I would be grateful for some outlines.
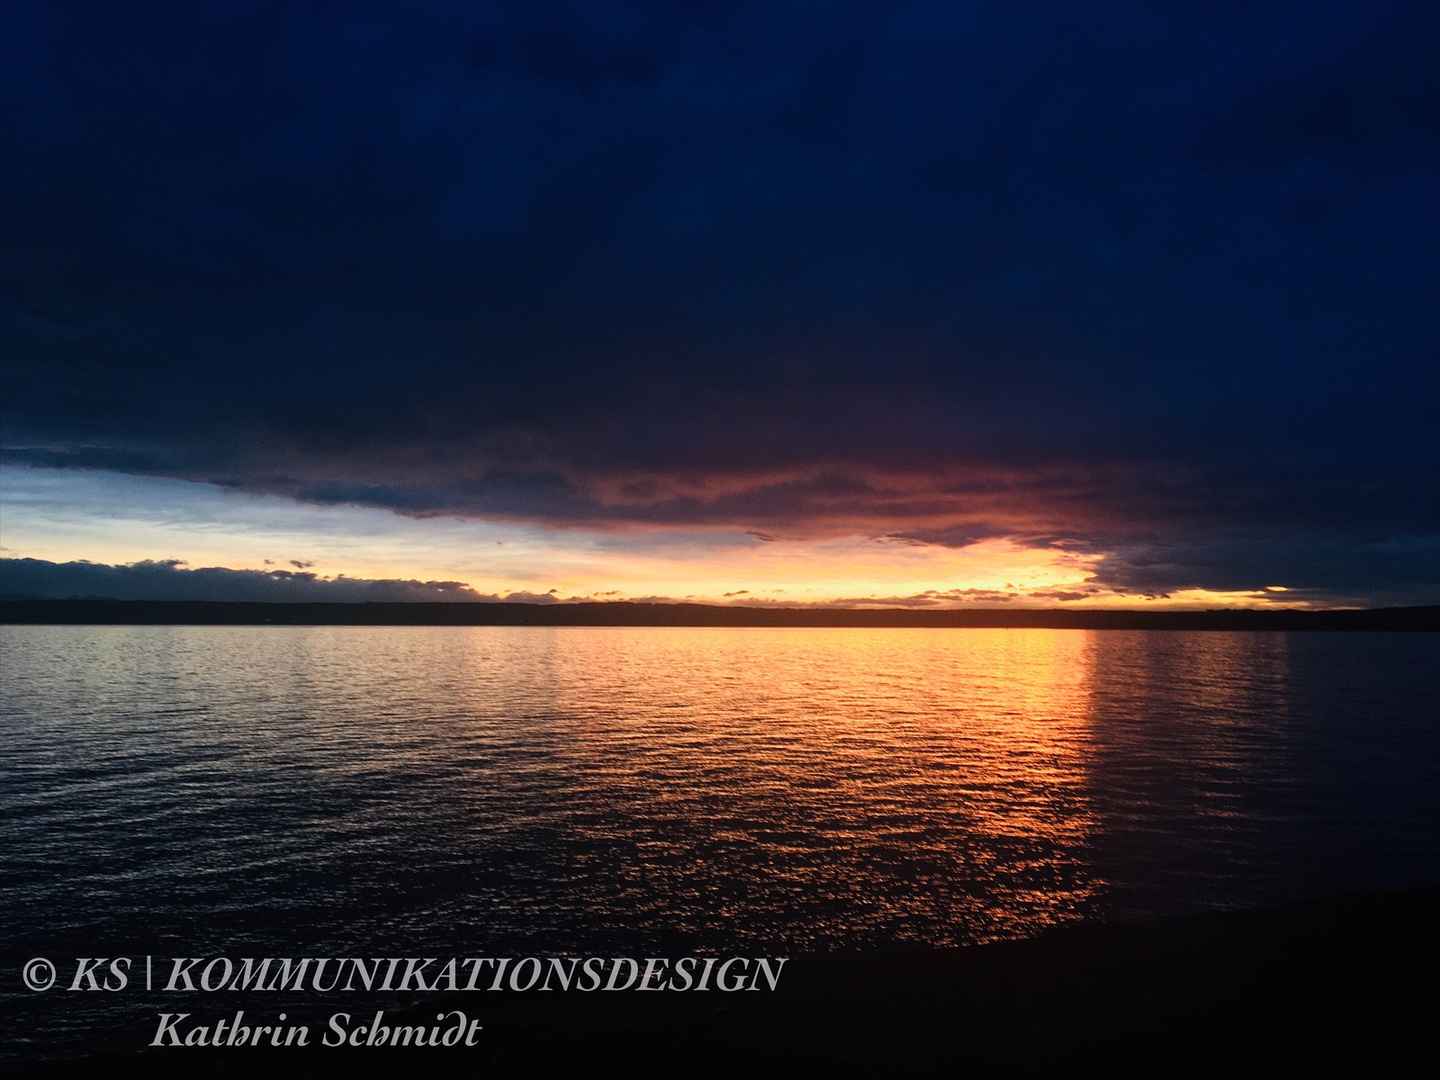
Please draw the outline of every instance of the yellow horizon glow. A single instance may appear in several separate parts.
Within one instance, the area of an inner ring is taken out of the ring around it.
[[[995,538],[956,548],[865,536],[761,541],[732,529],[619,533],[440,518],[412,519],[369,507],[305,505],[274,497],[253,497],[189,482],[8,468],[0,471],[0,490],[5,506],[0,555],[63,562],[79,560],[118,565],[148,560],[180,559],[191,568],[308,572],[326,580],[338,577],[461,582],[483,595],[552,594],[563,599],[617,600],[654,599],[726,604],[878,604],[906,599],[930,608],[959,606],[1188,608],[1310,605],[1276,585],[1241,591],[1185,590],[1161,597],[1101,590],[1092,581],[1104,554]]]

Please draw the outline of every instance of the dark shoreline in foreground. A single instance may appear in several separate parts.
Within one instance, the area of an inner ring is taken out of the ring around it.
[[[191,601],[129,601],[98,599],[0,599],[0,624],[63,625],[514,626],[798,627],[837,628],[1006,628],[1261,631],[1440,631],[1440,606],[1314,611],[1288,610],[1124,611],[1084,609],[817,609],[730,607],[695,604],[601,603],[547,604],[455,602],[298,603]]]
[[[58,1077],[85,1073],[143,1077],[287,1075],[362,1077],[423,1073],[428,1076],[600,1075],[645,1064],[686,1076],[1071,1075],[1077,1067],[1117,1075],[1216,1075],[1240,1072],[1394,1074],[1430,1052],[1434,1004],[1433,975],[1440,952],[1440,886],[1360,896],[1344,895],[1268,909],[1215,913],[1141,924],[1071,923],[1027,940],[958,948],[793,957],[776,992],[725,995],[447,994],[386,1014],[392,1023],[432,1023],[437,1010],[462,1009],[483,1019],[485,1039],[470,1049],[211,1049],[103,1050],[68,1062],[20,1063],[11,1075]],[[136,1017],[138,1045],[155,1024],[153,1010]],[[337,1007],[317,1000],[310,1023]]]

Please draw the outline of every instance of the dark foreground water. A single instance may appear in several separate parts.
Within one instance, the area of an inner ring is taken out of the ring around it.
[[[71,1004],[23,991],[16,966],[29,956],[376,956],[541,954],[623,950],[621,956],[746,951],[759,955],[968,943],[1032,934],[1065,919],[1154,917],[1440,880],[1440,635],[884,629],[29,627],[1,626],[0,900],[5,940],[0,1002],[12,1034],[0,1053],[53,1051],[68,1028],[100,1025],[103,1003]]]

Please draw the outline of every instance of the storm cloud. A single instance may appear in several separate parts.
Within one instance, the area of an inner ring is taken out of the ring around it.
[[[1440,15],[1432,4],[471,4],[7,4],[2,7],[4,461],[200,480],[321,503],[609,529],[716,525],[794,537],[863,533],[952,545],[985,535],[1079,542],[1114,553],[1097,583],[1162,591],[1178,582],[1279,576],[1290,551],[1324,588],[1433,598],[1432,556],[1440,529],[1440,317]]]

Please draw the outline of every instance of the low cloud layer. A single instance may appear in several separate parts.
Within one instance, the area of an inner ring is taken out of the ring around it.
[[[1133,595],[1162,597],[1189,589],[1235,591],[1282,587],[1288,598],[1377,606],[1440,602],[1440,539],[1396,540],[1373,534],[1346,538],[1244,537],[1126,544],[1109,553],[1096,565],[1092,586]]]
[[[144,561],[128,565],[108,565],[79,561],[60,563],[28,559],[0,559],[0,597],[11,599],[27,598],[209,601],[312,602],[398,602],[441,601],[557,603],[555,596],[516,593],[503,596],[479,594],[465,584],[453,581],[371,580],[338,576],[326,579],[310,572],[240,570],[217,567],[189,569],[173,561]]]

